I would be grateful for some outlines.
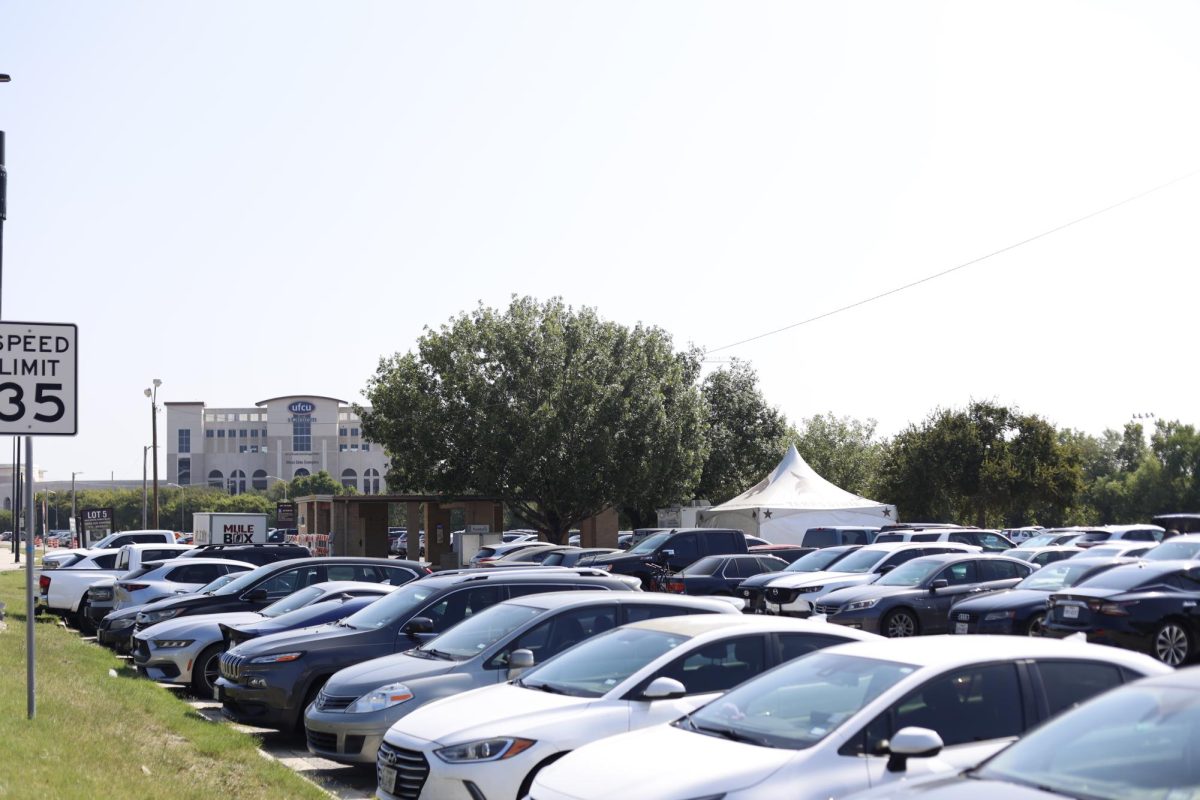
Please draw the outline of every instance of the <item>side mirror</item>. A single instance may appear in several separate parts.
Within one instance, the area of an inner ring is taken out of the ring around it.
[[[434,632],[434,625],[432,620],[427,617],[415,617],[406,622],[401,631],[409,636],[415,636],[421,634],[429,634]]]
[[[268,593],[266,589],[262,588],[256,588],[249,591],[245,596],[246,601],[257,602],[268,600]]]
[[[883,565],[878,571],[880,575],[886,574],[894,569],[896,565],[889,564],[887,565]]]
[[[940,590],[948,587],[948,580],[944,579],[933,580],[929,588],[931,594],[933,594]]]
[[[686,693],[686,688],[683,683],[675,679],[663,676],[654,679],[641,694],[641,699],[646,700],[672,699],[683,697]]]
[[[930,757],[937,755],[944,747],[943,741],[935,731],[918,727],[906,727],[898,731],[892,738],[886,748],[889,755],[887,770],[894,773],[907,771],[907,759]]]
[[[521,648],[513,651],[509,656],[507,678],[509,680],[513,680],[518,677],[525,671],[533,667],[535,663],[535,658],[533,653],[529,649]]]

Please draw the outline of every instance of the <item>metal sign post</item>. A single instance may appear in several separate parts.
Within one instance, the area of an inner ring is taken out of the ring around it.
[[[18,322],[0,322],[0,435],[24,436],[27,477],[25,483],[26,583],[27,715],[31,721],[35,714],[35,664],[34,641],[35,614],[33,580],[34,541],[36,535],[34,498],[33,435],[74,435],[77,431],[77,379],[78,370],[77,327],[73,324]]]

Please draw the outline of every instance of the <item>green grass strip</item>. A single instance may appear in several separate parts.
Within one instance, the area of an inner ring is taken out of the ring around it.
[[[204,719],[184,701],[150,681],[144,680],[107,650],[80,639],[77,633],[60,627],[54,617],[39,616],[35,622],[36,676],[36,717],[27,721],[24,572],[0,572],[0,601],[6,605],[5,629],[0,630],[0,799],[95,798],[117,797],[216,800],[260,798],[328,798],[323,792],[281,764],[260,755],[256,737]]]

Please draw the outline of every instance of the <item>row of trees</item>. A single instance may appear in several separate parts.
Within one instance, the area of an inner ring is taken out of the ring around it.
[[[792,424],[763,398],[751,365],[736,361],[701,378],[701,351],[676,351],[667,332],[648,326],[627,327],[601,319],[593,309],[572,309],[556,298],[546,302],[514,297],[507,310],[479,307],[423,334],[415,351],[382,359],[366,390],[372,408],[361,410],[366,436],[384,445],[390,456],[389,490],[500,496],[520,516],[558,541],[572,525],[614,504],[628,526],[654,525],[656,508],[698,498],[717,504],[745,490],[771,470],[792,442],[819,474],[850,491],[898,506],[903,517],[999,526],[1140,521],[1158,512],[1200,507],[1200,437],[1190,425],[1159,421],[1148,443],[1140,424],[1094,437],[1075,430],[1059,430],[1039,416],[993,403],[973,401],[964,409],[938,409],[890,439],[877,438],[875,422],[824,414]]]

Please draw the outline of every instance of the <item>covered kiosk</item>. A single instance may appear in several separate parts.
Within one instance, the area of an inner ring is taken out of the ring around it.
[[[799,543],[808,528],[828,526],[853,526],[878,527],[896,521],[896,508],[892,505],[879,503],[839,488],[816,473],[800,455],[793,445],[770,475],[748,490],[727,502],[699,513],[698,520],[701,527],[741,529],[745,534],[758,536],[773,543]]]

